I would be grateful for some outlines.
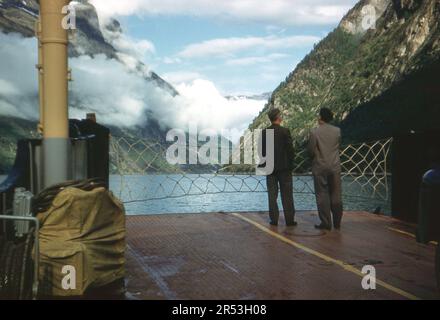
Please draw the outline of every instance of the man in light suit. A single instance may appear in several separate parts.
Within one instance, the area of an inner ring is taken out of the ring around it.
[[[320,109],[319,126],[311,131],[309,141],[308,150],[313,160],[312,169],[318,210],[321,223],[315,226],[317,229],[330,230],[333,228],[340,230],[343,213],[341,185],[341,171],[340,152],[341,130],[329,123],[333,120],[333,113],[327,108]]]

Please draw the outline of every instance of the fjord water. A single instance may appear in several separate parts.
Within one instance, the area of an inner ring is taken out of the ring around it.
[[[265,183],[265,177],[259,176],[217,176],[210,174],[190,174],[186,175],[153,175],[131,176],[110,176],[110,188],[125,204],[126,210],[128,215],[146,214],[187,213],[267,211],[268,207]],[[372,212],[381,207],[381,212],[389,214],[391,210],[389,202],[362,190],[348,179],[343,179],[343,190],[349,190],[344,197],[344,210],[351,210]],[[313,178],[309,176],[293,177],[295,193],[294,197],[296,210],[316,210],[316,203],[313,191]],[[279,205],[282,209],[280,198]]]
[[[267,198],[265,191],[265,177],[233,176],[216,176],[207,174],[205,175],[159,175],[123,176],[111,175],[110,180],[110,188],[115,195],[123,201],[128,215],[170,214],[177,213],[231,212],[262,211],[268,211]],[[390,203],[378,197],[371,197],[371,193],[362,197],[353,197],[353,193],[361,195],[361,191],[355,191],[356,185],[350,184],[350,181],[344,180],[343,185],[344,190],[350,189],[350,195],[344,196],[344,210],[375,211],[379,206],[383,213],[390,213]],[[312,176],[294,177],[295,194],[294,198],[296,210],[316,210],[315,196],[311,193],[313,186]],[[0,176],[0,183],[4,181],[7,176]]]

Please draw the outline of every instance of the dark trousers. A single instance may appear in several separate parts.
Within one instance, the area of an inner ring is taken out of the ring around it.
[[[270,218],[272,223],[278,223],[279,215],[279,210],[277,202],[278,196],[278,192],[281,191],[281,196],[285,219],[287,224],[292,224],[294,221],[295,212],[293,194],[293,186],[292,175],[290,171],[282,171],[280,172],[276,172],[268,176],[266,180],[267,184],[268,195],[269,201],[269,212]]]
[[[340,226],[343,214],[341,182],[341,174],[339,171],[323,170],[318,173],[314,173],[314,184],[318,211],[321,222],[325,227],[331,228],[332,224],[332,215],[333,217],[333,226],[338,229]]]

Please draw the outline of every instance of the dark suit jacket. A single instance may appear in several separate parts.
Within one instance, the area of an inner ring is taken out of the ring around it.
[[[274,130],[274,173],[285,171],[292,171],[294,168],[294,152],[293,143],[291,135],[290,130],[281,126],[277,125],[271,125],[271,126],[263,130],[262,135],[263,140],[262,143],[262,152],[263,156],[266,156],[266,152],[271,150],[267,150],[266,143],[266,130],[270,129]],[[265,166],[263,164],[259,166]]]

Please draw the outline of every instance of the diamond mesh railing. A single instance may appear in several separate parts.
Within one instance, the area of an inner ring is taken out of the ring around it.
[[[368,194],[374,197],[379,197],[386,200],[390,197],[389,182],[390,173],[389,170],[389,160],[391,152],[392,139],[382,140],[369,143],[364,143],[356,145],[349,145],[344,147],[341,151],[341,167],[343,174],[343,179],[351,182],[347,185],[354,190],[361,190],[362,194]]]
[[[193,172],[197,167],[173,165],[168,164],[165,159],[166,149],[163,143],[127,137],[111,137],[111,171],[118,185],[115,191],[123,202],[128,203],[184,197],[222,193],[243,193],[266,192],[266,186],[265,177],[257,176],[250,166],[235,165],[229,166],[216,166],[206,167],[200,172]],[[370,198],[389,200],[390,194],[389,179],[390,173],[388,168],[392,139],[384,140],[345,146],[341,149],[341,163],[344,195],[349,197]],[[311,162],[306,150],[297,150],[295,155],[294,184],[294,194],[314,194],[313,180],[311,176]]]

